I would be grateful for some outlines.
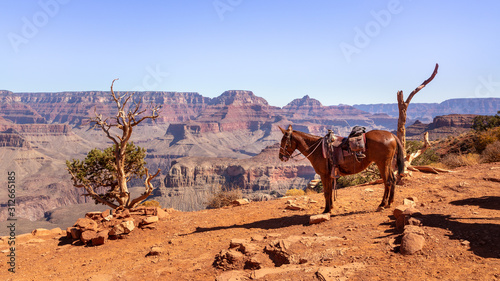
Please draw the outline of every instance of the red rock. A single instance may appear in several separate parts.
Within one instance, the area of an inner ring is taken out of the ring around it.
[[[101,213],[101,217],[104,218],[108,217],[111,213],[111,210],[109,209],[107,209]]]
[[[86,244],[88,242],[97,237],[97,232],[92,230],[86,230],[81,233],[80,240],[81,241]]]
[[[404,234],[401,242],[400,251],[403,255],[411,255],[422,249],[425,243],[425,238],[421,235],[414,233],[410,232],[412,233],[406,233]]]
[[[34,236],[44,236],[53,234],[50,230],[41,228],[39,228],[34,230],[30,233]]]
[[[95,220],[99,220],[101,217],[101,212],[87,212],[85,216],[91,219]]]
[[[418,209],[411,207],[406,209],[405,209],[403,213],[401,214],[412,217],[414,216],[418,216],[421,215],[420,211]]]
[[[135,228],[134,221],[130,220],[128,221],[124,221],[117,225],[113,227],[113,229],[109,232],[109,236],[110,235],[116,236],[115,235],[127,234],[129,233]]]
[[[317,214],[319,215],[314,215],[310,217],[309,224],[315,224],[330,220],[330,214]]]
[[[149,216],[145,218],[141,221],[141,224],[149,224],[158,222],[159,219],[158,216]]]
[[[160,207],[156,207],[157,210],[156,211],[157,215],[159,219],[159,220],[163,220],[167,218],[169,215],[168,213],[161,208]]]
[[[231,203],[236,206],[240,206],[244,205],[249,204],[249,203],[248,199],[239,199],[235,200]]]
[[[101,245],[105,243],[106,242],[108,238],[109,232],[108,230],[103,230],[99,232],[98,232],[96,237],[92,238],[92,245],[95,246]]]
[[[82,231],[82,230],[76,227],[72,227],[70,231],[71,231],[71,238],[77,240],[75,239],[80,239],[80,238]]]
[[[397,220],[402,213],[408,208],[410,207],[407,205],[400,205],[398,206],[394,209],[393,214],[396,219]]]
[[[96,231],[97,229],[97,224],[94,220],[87,218],[79,218],[75,224],[74,226],[78,227],[82,230],[84,231],[87,230],[91,230]]]

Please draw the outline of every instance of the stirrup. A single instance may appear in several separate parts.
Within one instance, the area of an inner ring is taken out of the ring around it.
[[[360,152],[359,153],[355,153],[356,157],[359,159],[367,158],[366,157],[366,155]]]

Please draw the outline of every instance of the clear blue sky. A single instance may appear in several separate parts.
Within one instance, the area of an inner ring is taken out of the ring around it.
[[[403,90],[406,96],[432,73],[435,63],[440,63],[439,73],[433,82],[415,96],[412,102],[440,102],[451,98],[500,97],[500,1],[327,1],[263,0],[93,1],[62,0],[16,1],[0,0],[0,89],[21,92],[108,90],[112,79],[121,78],[115,85],[116,90],[193,91],[212,98],[229,89],[252,90],[256,95],[265,98],[271,105],[282,106],[307,94],[327,105],[367,103],[395,103],[397,90]]]

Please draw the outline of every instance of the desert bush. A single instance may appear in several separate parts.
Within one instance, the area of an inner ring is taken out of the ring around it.
[[[480,163],[480,155],[478,154],[468,153],[470,154],[449,154],[444,157],[441,161],[443,164],[450,168],[453,168],[465,166],[470,166],[475,165]]]
[[[306,195],[310,196],[309,195],[317,194],[319,193],[315,190],[317,189],[313,189],[307,188],[305,191],[305,195]]]
[[[425,151],[419,156],[413,160],[411,164],[416,166],[420,166],[429,165],[440,161],[440,157],[434,149],[428,149]]]
[[[297,189],[293,188],[295,189],[291,189],[287,190],[286,195],[287,196],[301,196],[305,195],[305,191],[303,190]]]
[[[493,162],[499,162],[500,160],[500,141],[496,141],[492,143],[487,145],[483,152],[482,151],[481,158],[482,162],[488,163]]]
[[[408,155],[413,153],[417,151],[422,148],[423,144],[423,142],[419,141],[412,140],[408,140],[406,143],[406,154]]]
[[[500,112],[499,110],[495,116],[485,116],[479,115],[481,116],[476,116],[473,121],[472,129],[479,131],[485,131],[492,128],[499,127],[500,125]]]
[[[494,128],[479,132],[475,135],[474,142],[475,147],[478,152],[483,152],[481,151],[485,150],[488,145],[500,140],[500,127],[495,127],[497,128]]]
[[[146,201],[140,204],[139,206],[152,207],[160,207],[160,203],[158,201],[154,200],[149,200],[147,201]]]
[[[357,174],[345,176],[340,177],[337,181],[338,187],[339,188],[358,185],[370,182],[376,180],[380,178],[380,173],[378,169],[374,163],[373,163],[365,170]]]
[[[207,208],[209,209],[213,209],[220,208],[225,206],[229,206],[234,200],[241,199],[242,197],[242,193],[240,189],[234,189],[230,190],[220,190],[212,195],[212,196],[208,201]]]
[[[308,188],[306,191],[306,193],[310,190],[312,192],[319,193],[323,193],[323,184],[321,180],[312,188]]]

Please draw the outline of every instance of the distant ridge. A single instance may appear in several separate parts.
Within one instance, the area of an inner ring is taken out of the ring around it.
[[[407,113],[408,119],[419,120],[425,122],[432,122],[433,118],[440,115],[457,114],[466,114],[495,115],[500,109],[500,98],[456,98],[447,100],[440,103],[410,103]],[[352,107],[374,114],[381,113],[385,113],[393,117],[398,117],[399,112],[397,103],[392,103],[388,104],[356,104]]]

